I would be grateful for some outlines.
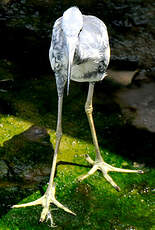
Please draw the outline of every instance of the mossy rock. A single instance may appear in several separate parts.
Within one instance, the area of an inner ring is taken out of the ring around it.
[[[50,142],[50,138],[46,130],[46,129],[40,127],[34,126],[33,126],[21,134],[19,135],[14,136],[11,140],[7,141],[1,149],[0,151],[1,153],[1,159],[3,159],[7,164],[9,168],[9,177],[14,177],[24,179],[22,180],[29,179],[33,180],[37,180],[40,178],[36,179],[32,177],[44,176],[45,174],[48,175],[50,168],[52,160],[53,152],[53,148],[51,143]]]

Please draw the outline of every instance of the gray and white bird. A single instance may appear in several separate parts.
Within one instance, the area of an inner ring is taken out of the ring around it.
[[[92,114],[93,109],[92,104],[94,86],[95,82],[103,80],[106,75],[106,71],[110,60],[110,53],[109,40],[106,26],[101,20],[94,16],[89,16],[83,15],[77,7],[72,7],[64,12],[63,16],[56,20],[53,29],[52,38],[49,55],[51,66],[55,74],[58,96],[58,114],[56,134],[56,143],[51,172],[48,187],[44,195],[37,200],[26,204],[19,205],[15,205],[12,207],[23,207],[35,205],[42,205],[43,207],[40,220],[43,221],[47,218],[51,220],[51,224],[53,227],[53,220],[50,211],[50,204],[52,203],[70,213],[75,215],[75,214],[56,200],[55,195],[54,177],[56,166],[57,156],[62,135],[62,129],[61,125],[62,117],[62,109],[64,89],[67,82],[67,94],[69,94],[69,90],[70,80],[81,82],[89,82],[88,94],[85,106],[85,110],[87,115],[91,131],[92,137],[96,152],[96,158],[94,162],[87,154],[86,159],[92,166],[86,175],[80,177],[79,180],[83,180],[98,170],[100,170],[107,181],[118,191],[121,190],[107,173],[111,171],[133,173],[144,173],[140,170],[131,170],[116,168],[106,163],[101,155],[99,147],[94,124]]]

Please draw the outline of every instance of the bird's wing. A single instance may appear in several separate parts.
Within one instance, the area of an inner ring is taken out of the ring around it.
[[[59,70],[61,66],[60,67],[61,63],[61,60],[63,56],[63,42],[64,42],[62,30],[61,25],[62,21],[62,17],[60,17],[60,18],[56,20],[53,27],[52,36],[51,44],[49,52],[49,57],[52,69],[53,69],[53,71]]]
[[[109,44],[109,40],[106,26],[105,25],[101,20],[94,16],[84,16],[86,15],[83,16],[84,22],[83,28],[82,30],[79,37],[79,54],[82,60],[83,59],[88,59],[101,60],[105,58],[109,60],[110,56],[109,50],[110,52]]]

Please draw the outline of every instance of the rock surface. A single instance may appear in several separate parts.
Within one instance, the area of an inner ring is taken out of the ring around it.
[[[6,142],[3,147],[0,147],[0,216],[6,212],[11,204],[18,202],[26,193],[26,195],[36,190],[40,184],[47,182],[49,176],[52,160],[53,152],[53,148],[50,142],[49,136],[46,129],[40,127],[32,126],[31,128],[19,135],[15,136],[10,140]],[[9,200],[9,207],[8,204],[8,198]]]
[[[48,51],[50,43],[52,27],[55,20],[62,15],[63,11],[72,5],[72,1],[70,0],[64,2],[58,1],[25,0],[17,1],[3,0],[0,5],[0,28],[1,36],[0,40],[1,50],[0,58],[6,59],[16,63],[18,71],[22,71],[22,77],[32,76],[31,72],[37,77],[40,73],[46,70],[51,71],[48,58]],[[155,61],[155,46],[153,24],[155,17],[154,10],[154,1],[152,0],[148,1],[144,0],[137,1],[133,0],[121,1],[123,0],[113,1],[93,1],[75,1],[75,5],[79,7],[84,14],[90,14],[98,17],[106,23],[110,37],[111,53],[111,66],[120,69],[134,70],[138,67],[145,68],[149,68],[153,66]]]
[[[1,163],[5,161],[9,169],[9,179],[18,178],[18,180],[36,182],[40,182],[44,177],[45,176],[49,175],[50,171],[51,161],[52,163],[53,148],[50,142],[49,137],[46,130],[42,128],[36,126],[32,126],[30,129],[19,135],[15,136],[10,140],[6,142],[2,148],[1,153],[2,151],[1,158]],[[4,166],[4,164],[0,164],[0,166]]]
[[[137,71],[121,70],[116,70],[110,69],[107,71],[108,75],[108,79],[112,80],[117,83],[123,86],[126,86],[130,84],[131,83],[134,76]]]
[[[155,132],[155,84],[154,69],[151,70],[153,71],[148,71],[144,70],[137,73],[133,77],[130,87],[126,87],[122,88],[115,93],[114,98],[116,102],[120,105],[123,114],[124,114],[125,118],[131,122],[131,124],[140,129],[140,128],[145,129],[151,132]]]

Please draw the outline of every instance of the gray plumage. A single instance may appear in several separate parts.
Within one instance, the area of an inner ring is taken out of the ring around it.
[[[73,17],[71,18],[67,18],[65,22],[65,14],[56,21],[53,28],[52,39],[50,48],[49,52],[49,56],[52,68],[55,73],[56,80],[57,86],[58,94],[61,94],[67,79],[68,69],[68,53],[66,37],[70,36],[71,40],[74,40],[75,49],[73,53],[73,62],[71,68],[71,72],[70,79],[79,82],[94,82],[102,80],[106,75],[106,70],[109,63],[110,55],[110,51],[108,35],[107,30],[105,24],[101,20],[94,16],[90,16],[82,15],[77,7],[72,7],[65,11]],[[82,21],[78,32],[74,31],[79,25],[80,18]],[[76,41],[74,38],[76,32]],[[63,25],[66,25],[68,22],[68,27]],[[67,35],[65,34],[67,30]]]

